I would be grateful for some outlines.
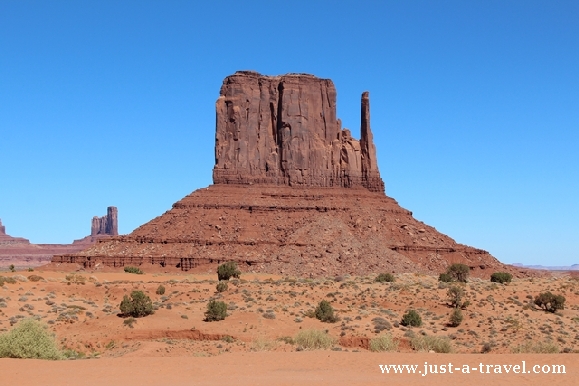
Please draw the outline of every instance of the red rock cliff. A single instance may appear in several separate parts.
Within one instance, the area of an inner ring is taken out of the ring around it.
[[[379,173],[369,120],[369,99],[367,91],[362,96],[361,141],[353,139],[349,131],[341,128],[341,121],[336,118],[336,91],[332,81],[305,74],[291,74],[280,76],[263,76],[255,72],[241,71],[225,78],[217,102],[215,161],[213,179],[215,184],[265,184],[322,187],[347,187],[362,186],[371,191],[384,192],[384,185]]]

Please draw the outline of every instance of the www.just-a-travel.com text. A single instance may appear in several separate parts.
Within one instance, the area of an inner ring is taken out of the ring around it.
[[[566,374],[566,369],[565,365],[550,364],[538,365],[540,364],[527,365],[525,361],[521,361],[521,364],[485,364],[481,363],[476,367],[469,365],[453,365],[451,362],[443,364],[430,364],[424,361],[424,365],[412,364],[380,364],[379,367],[383,374],[419,374],[422,376],[438,374],[453,374],[457,373],[464,374],[476,373],[485,374],[507,374],[511,373],[518,374]]]

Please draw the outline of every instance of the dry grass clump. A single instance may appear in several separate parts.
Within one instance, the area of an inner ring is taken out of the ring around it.
[[[57,345],[55,338],[49,333],[44,325],[39,322],[32,319],[28,319],[20,322],[17,326],[7,333],[0,335],[0,358],[6,357],[11,358],[24,358],[47,359],[53,360],[62,359],[63,356]]]
[[[559,347],[553,342],[539,342],[533,343],[532,341],[528,341],[523,344],[515,347],[512,350],[513,353],[559,353],[560,351]]]
[[[324,331],[320,330],[310,329],[312,330],[305,330],[301,331],[295,336],[294,341],[295,343],[305,349],[326,349],[331,347],[335,342],[335,338],[331,336]]]
[[[370,351],[376,352],[391,351],[397,351],[399,344],[398,340],[394,340],[391,334],[384,334],[372,339],[371,339],[369,343],[369,347]]]
[[[415,336],[410,341],[411,345],[415,350],[424,352],[433,351],[437,353],[451,353],[453,349],[450,339],[446,337],[428,336]]]
[[[273,341],[261,336],[255,339],[252,343],[251,349],[254,351],[269,351],[273,350],[277,347],[278,343],[278,342]]]

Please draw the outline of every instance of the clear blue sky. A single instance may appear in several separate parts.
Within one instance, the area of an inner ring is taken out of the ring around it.
[[[210,184],[214,157],[215,104],[223,77],[245,68],[271,75],[302,71],[333,80],[338,90],[338,117],[359,138],[359,102],[362,91],[370,90],[372,126],[378,150],[379,167],[388,193],[418,218],[460,242],[487,250],[503,262],[558,265],[579,263],[579,1],[246,1],[24,1],[0,1],[0,216],[10,235],[25,237],[36,243],[68,243],[89,233],[91,216],[105,214],[107,205],[119,207],[119,232],[126,233],[170,209],[172,204],[192,191]]]

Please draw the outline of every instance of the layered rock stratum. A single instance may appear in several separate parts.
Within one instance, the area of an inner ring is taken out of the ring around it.
[[[374,274],[378,272],[414,272],[435,273],[443,271],[452,263],[459,262],[470,266],[474,275],[487,276],[498,270],[524,274],[513,267],[504,265],[486,251],[459,244],[434,228],[413,218],[412,212],[400,207],[394,199],[387,196],[379,172],[370,124],[369,93],[363,92],[361,99],[360,140],[355,140],[336,117],[336,91],[332,81],[305,74],[291,74],[280,76],[263,76],[255,72],[241,71],[225,78],[216,105],[215,165],[213,171],[214,185],[196,191],[174,204],[171,210],[141,226],[129,235],[110,237],[79,253],[54,256],[54,263],[74,263],[90,268],[100,265],[115,266],[151,264],[184,270],[234,260],[250,271],[309,276],[352,274]]]

